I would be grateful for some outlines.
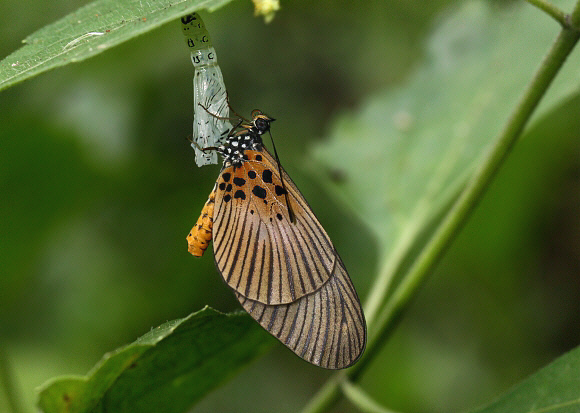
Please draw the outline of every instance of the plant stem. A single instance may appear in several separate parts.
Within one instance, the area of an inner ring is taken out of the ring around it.
[[[364,312],[368,328],[372,329],[382,305],[391,285],[393,276],[397,268],[400,264],[415,238],[420,229],[417,224],[425,222],[416,218],[405,230],[396,241],[394,250],[390,253],[386,260],[385,264],[381,265],[381,268],[366,300],[364,308]]]
[[[545,0],[525,0],[529,3],[533,5],[542,10],[552,17],[561,24],[562,27],[567,27],[568,23],[566,14],[560,9],[551,3]]]
[[[348,380],[342,380],[342,390],[346,397],[362,411],[368,413],[397,413],[382,406],[374,400],[360,388],[360,387]]]
[[[361,374],[380,348],[420,286],[441,257],[478,203],[493,178],[517,141],[530,117],[566,59],[580,38],[580,31],[575,29],[580,21],[580,0],[575,5],[574,11],[565,19],[570,23],[564,26],[534,75],[499,135],[471,179],[414,264],[397,287],[377,319],[373,329],[369,334],[367,348],[361,360],[347,371],[337,373],[327,382],[304,409],[302,413],[317,413],[324,412],[339,400],[341,383],[347,379],[356,380]]]
[[[317,392],[303,409],[303,413],[311,413],[324,412],[335,403],[337,402],[340,396],[340,390],[341,382],[346,379],[345,370],[334,374]]]
[[[567,20],[569,23],[569,28],[577,32],[580,32],[580,2],[579,0],[576,4],[574,9],[568,17]]]

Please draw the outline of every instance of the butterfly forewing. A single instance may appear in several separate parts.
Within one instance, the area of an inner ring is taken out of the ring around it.
[[[335,269],[336,256],[333,244],[301,194],[285,172],[283,185],[274,158],[265,150],[244,152],[248,159],[239,166],[230,166],[223,169],[217,182],[215,202],[213,242],[216,265],[227,283],[239,294],[251,300],[270,305],[288,304],[316,291],[326,283]],[[290,222],[290,216],[286,202],[287,198],[295,217],[295,222]]]

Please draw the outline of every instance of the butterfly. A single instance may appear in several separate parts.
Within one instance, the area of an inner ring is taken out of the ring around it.
[[[243,307],[258,323],[296,354],[312,364],[329,369],[342,369],[350,366],[358,360],[364,350],[366,342],[366,322],[357,294],[345,267],[327,233],[294,183],[275,158],[263,145],[261,136],[270,130],[270,124],[274,119],[255,109],[250,120],[242,120],[231,130],[223,144],[214,149],[223,157],[223,167],[197,222],[187,237],[189,253],[200,257],[212,241],[216,267]]]

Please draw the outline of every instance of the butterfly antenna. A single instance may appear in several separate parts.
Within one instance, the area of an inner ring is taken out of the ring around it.
[[[296,219],[289,200],[288,192],[285,185],[284,178],[281,165],[276,149],[271,132],[269,132],[276,161],[277,161],[278,169],[280,176],[282,187],[284,190],[285,198],[287,206],[290,222],[296,224]]]

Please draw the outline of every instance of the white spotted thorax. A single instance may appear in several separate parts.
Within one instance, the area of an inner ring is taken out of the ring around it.
[[[261,135],[270,130],[270,123],[275,120],[256,109],[252,113],[252,121],[245,123],[241,122],[233,129],[229,133],[225,142],[217,147],[217,152],[223,156],[224,167],[233,166],[240,166],[244,161],[248,159],[244,152],[247,150],[262,150],[262,140]]]
[[[183,33],[186,37],[186,41],[191,53],[191,59],[195,69],[193,82],[194,90],[194,98],[193,147],[196,154],[195,161],[199,167],[210,164],[218,164],[218,159],[216,151],[202,151],[198,148],[216,147],[226,138],[228,133],[232,128],[231,122],[224,118],[229,118],[229,108],[226,89],[221,71],[217,63],[217,56],[208,33],[203,22],[197,13],[185,15],[181,20]]]

